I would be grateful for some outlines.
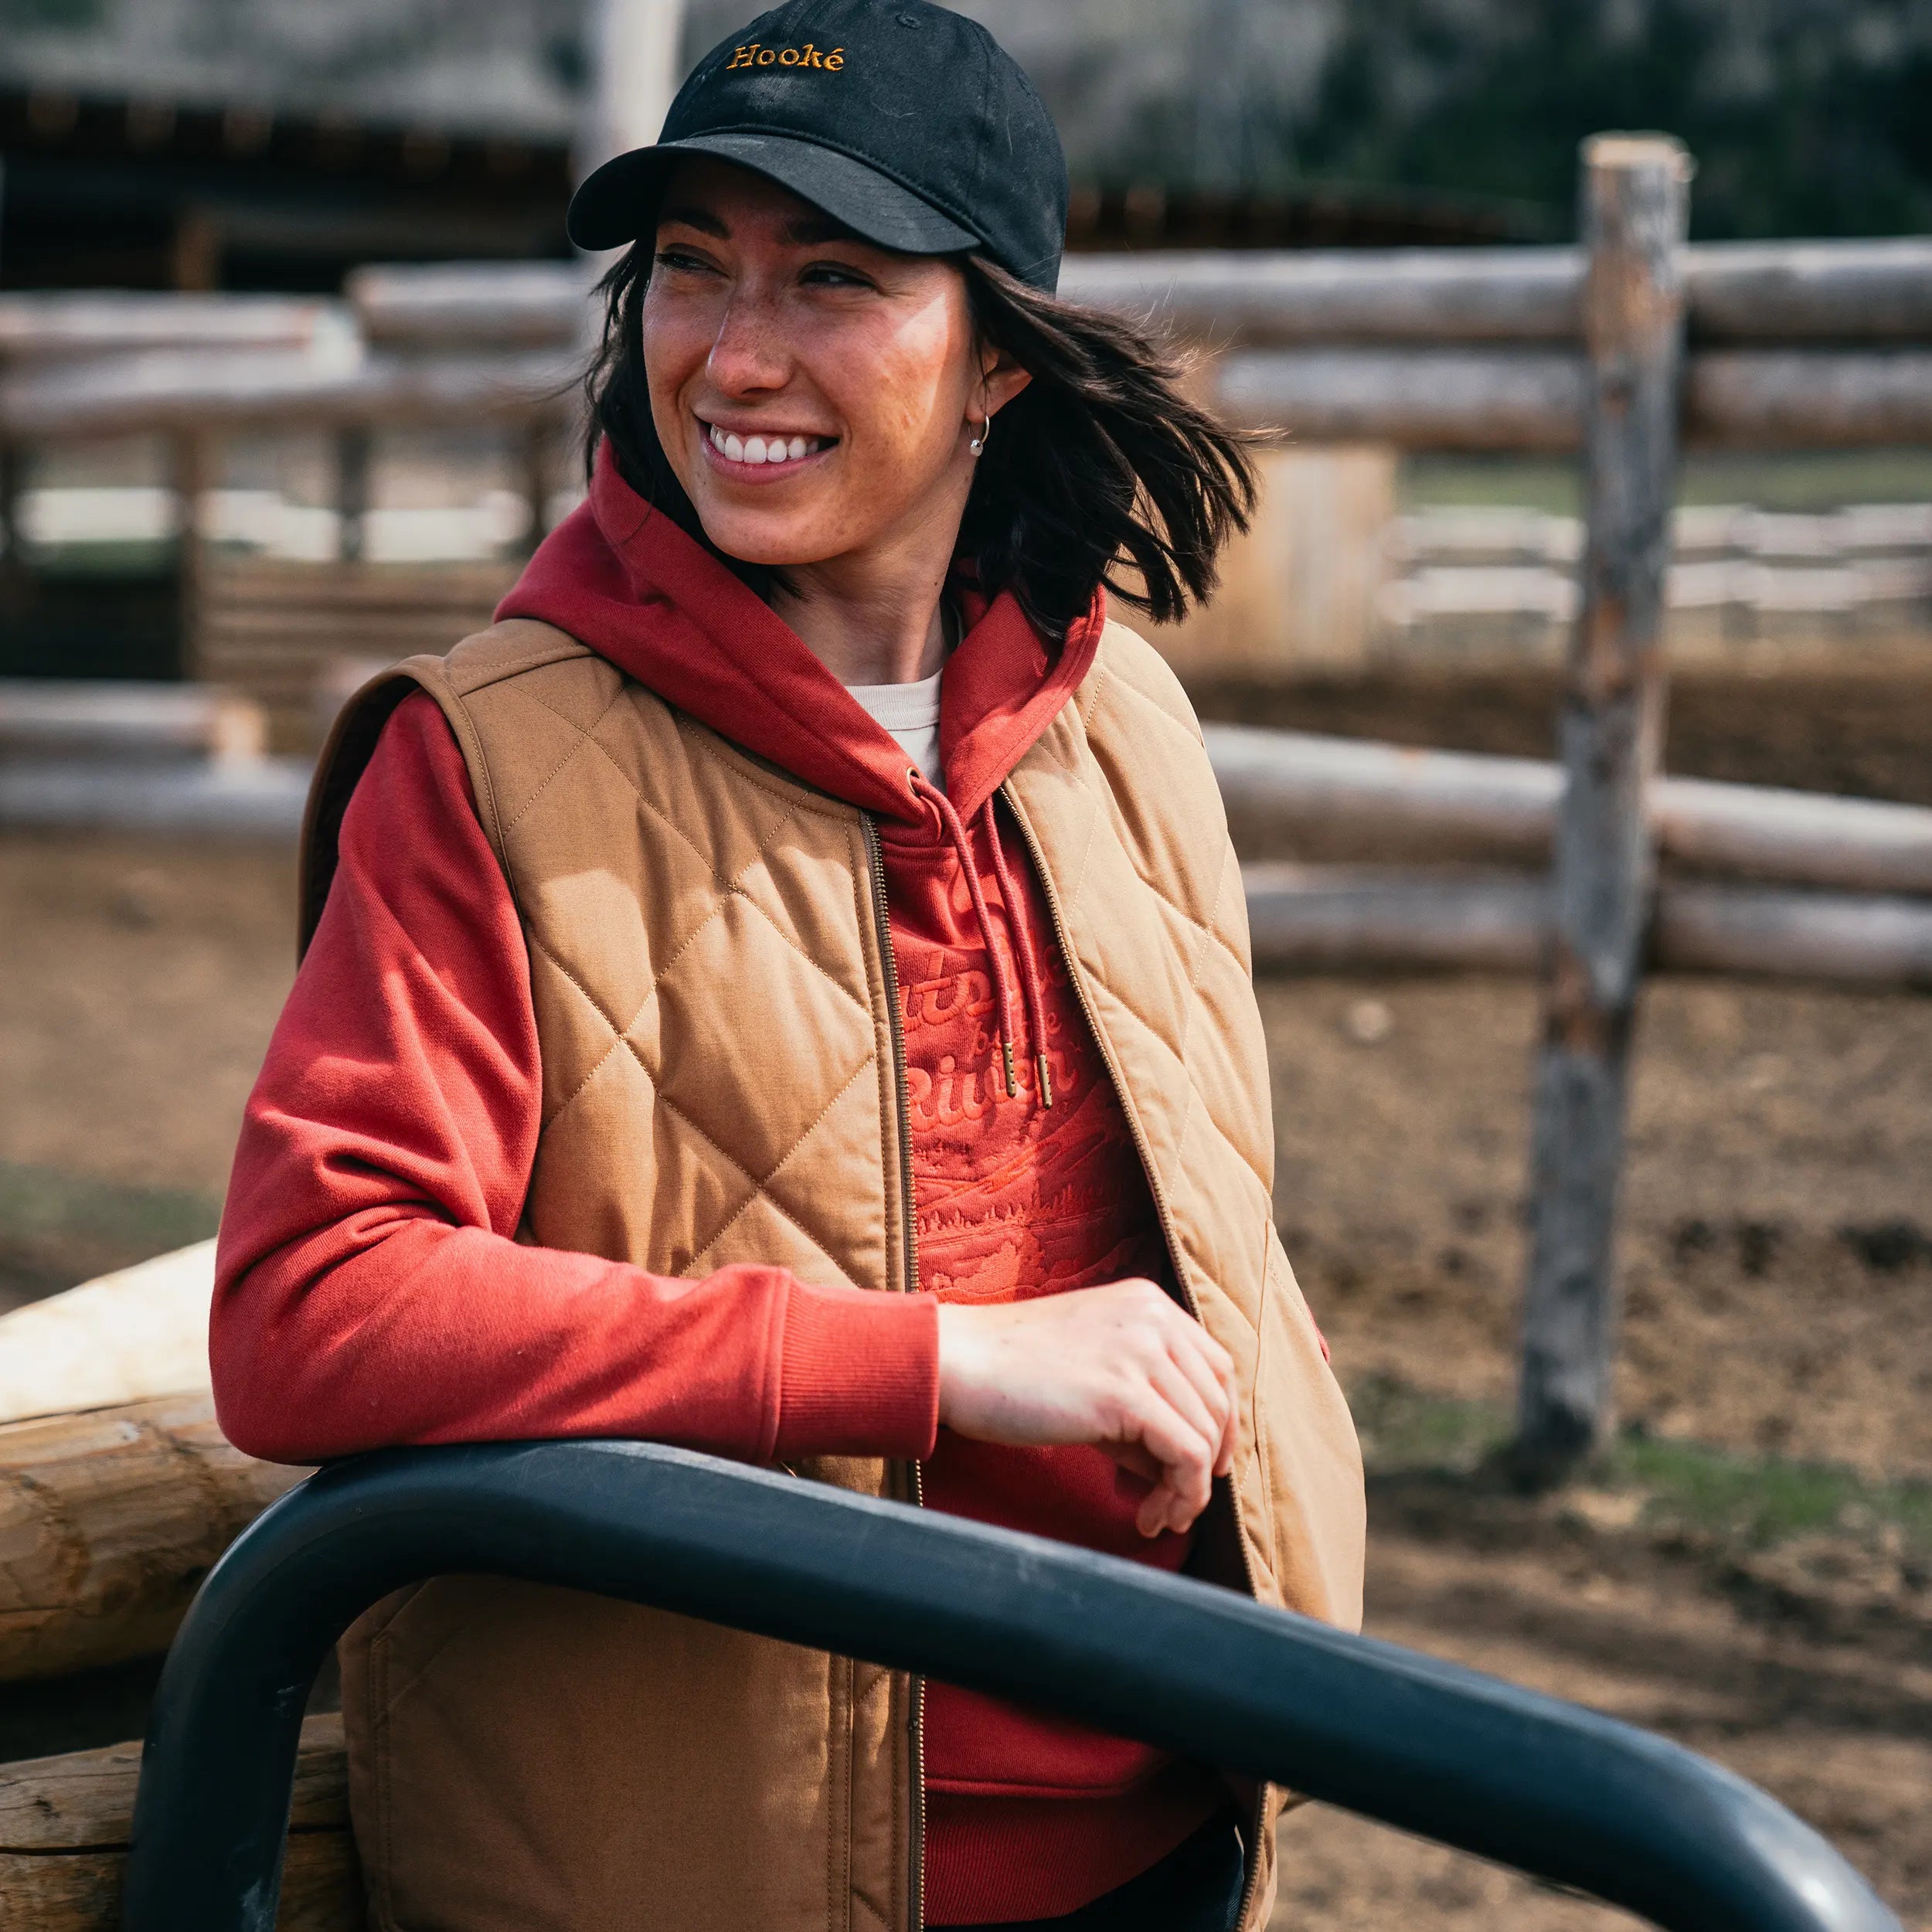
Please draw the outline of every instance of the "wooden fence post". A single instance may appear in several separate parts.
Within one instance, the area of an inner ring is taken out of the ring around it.
[[[192,678],[202,675],[200,669],[207,571],[206,514],[206,496],[217,479],[217,447],[213,437],[189,427],[176,432],[169,440],[172,483],[178,505],[177,558],[178,662],[183,675]]]
[[[369,509],[372,437],[367,425],[355,424],[340,428],[334,439],[335,509],[338,515],[337,558],[344,562],[362,562],[366,554],[368,512]]]
[[[1599,1442],[1607,1425],[1617,1316],[1613,1254],[1631,1029],[1651,910],[1655,868],[1645,794],[1658,760],[1665,696],[1662,628],[1678,447],[1684,311],[1680,251],[1686,235],[1690,159],[1680,144],[1666,137],[1607,134],[1584,144],[1580,230],[1589,259],[1584,287],[1586,536],[1582,608],[1570,655],[1560,720],[1560,757],[1566,776],[1554,841],[1553,936],[1544,965],[1544,1031],[1536,1080],[1532,1149],[1532,1250],[1526,1292],[1515,1471],[1532,1484],[1556,1481]]]

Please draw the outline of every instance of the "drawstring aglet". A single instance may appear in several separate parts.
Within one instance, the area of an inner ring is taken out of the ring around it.
[[[1012,1046],[1010,1040],[1002,1040],[1007,1097],[1017,1097],[1019,1093]]]
[[[1038,1074],[1038,1090],[1043,1108],[1049,1109],[1054,1105],[1048,1056],[1043,1050],[1036,1056]]]

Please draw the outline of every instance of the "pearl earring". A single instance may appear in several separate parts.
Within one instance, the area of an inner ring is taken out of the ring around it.
[[[987,434],[990,424],[989,421],[981,423],[976,435],[969,440],[968,449],[975,457],[982,453],[985,447]]]

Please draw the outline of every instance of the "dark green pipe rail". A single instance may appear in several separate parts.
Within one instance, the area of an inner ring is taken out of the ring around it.
[[[125,1932],[272,1932],[301,1712],[327,1648],[365,1607],[404,1584],[437,1574],[489,1573],[572,1587],[864,1658],[1049,1708],[1230,1771],[1261,1778],[1597,1896],[1677,1932],[1898,1932],[1897,1922],[1832,1846],[1756,1787],[1665,1740],[1475,1672],[1255,1604],[1240,1594],[1052,1543],[652,1444],[548,1442],[382,1452],[325,1468],[274,1505],[234,1545],[207,1578],[166,1660],[146,1744],[124,1888]]]

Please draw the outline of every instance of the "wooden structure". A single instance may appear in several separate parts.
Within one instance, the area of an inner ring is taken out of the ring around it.
[[[216,1423],[209,1395],[192,1393],[107,1409],[0,1425],[0,1682],[62,1675],[164,1649],[202,1576],[236,1534],[302,1472],[252,1460],[228,1445]]]
[[[1490,933],[1488,957],[1519,957],[1524,934],[1544,950],[1547,1023],[1536,1118],[1536,1251],[1528,1298],[1522,1467],[1553,1475],[1605,1427],[1614,1315],[1611,1236],[1630,1028],[1641,971],[1653,961],[1726,969],[1781,961],[1785,970],[1898,983],[1923,978],[1921,832],[1852,801],[1799,803],[1658,780],[1654,770],[1665,692],[1658,628],[1678,444],[1760,449],[1932,442],[1932,241],[1685,246],[1686,162],[1668,141],[1606,136],[1586,150],[1581,248],[1404,250],[1381,254],[1146,253],[1069,257],[1065,292],[1156,321],[1210,352],[1200,380],[1230,414],[1282,434],[1336,495],[1345,459],[1328,447],[1583,451],[1590,497],[1582,595],[1566,699],[1560,791],[1538,777],[1536,838],[1554,838],[1553,883],[1546,893],[1444,879],[1420,899],[1399,880],[1353,882],[1357,957],[1453,955],[1443,907]],[[369,270],[349,290],[349,331],[310,349],[151,350],[107,365],[20,361],[0,378],[0,449],[36,437],[171,430],[191,452],[206,436],[254,423],[329,427],[351,442],[393,422],[497,422],[509,437],[551,433],[570,407],[566,387],[589,321],[585,267]],[[1784,889],[1655,883],[1656,842],[1690,865],[1768,872]],[[1306,879],[1257,883],[1257,906],[1290,909],[1305,936],[1343,903]],[[1251,624],[1289,594],[1262,576],[1229,601]],[[236,579],[236,607],[269,614],[274,572]],[[273,620],[294,635],[305,622],[292,589]],[[1275,958],[1295,953],[1286,913],[1271,916]],[[344,463],[344,507],[355,499],[354,461]],[[1315,621],[1342,631],[1337,597]],[[216,611],[215,571],[195,578]]]
[[[192,675],[248,694],[267,709],[276,742],[290,747],[317,740],[334,709],[366,675],[405,655],[447,650],[454,641],[488,625],[495,605],[515,580],[515,563],[485,560],[410,565],[356,561],[307,562],[243,554],[209,557],[201,572],[189,644]]]
[[[1526,1301],[1517,1458],[1532,1477],[1556,1472],[1592,1446],[1609,1409],[1615,1303],[1613,1262],[1631,1046],[1656,872],[1645,794],[1656,768],[1662,732],[1664,589],[1675,478],[1684,303],[1677,258],[1688,229],[1689,158],[1675,141],[1608,136],[1586,147],[1580,225],[1590,257],[1583,304],[1587,360],[1583,602],[1568,666],[1558,730],[1566,781],[1557,814],[1551,930],[1544,974],[1544,1038],[1538,1065],[1532,1129],[1532,1250]]]
[[[0,1766],[0,1932],[120,1932],[121,1873],[130,1839],[141,1748],[135,1742]],[[360,1876],[349,1821],[345,1757],[340,1716],[329,1714],[310,1716],[303,1725],[290,1822],[290,1837],[277,1923],[277,1932],[359,1932],[366,1920]]]

